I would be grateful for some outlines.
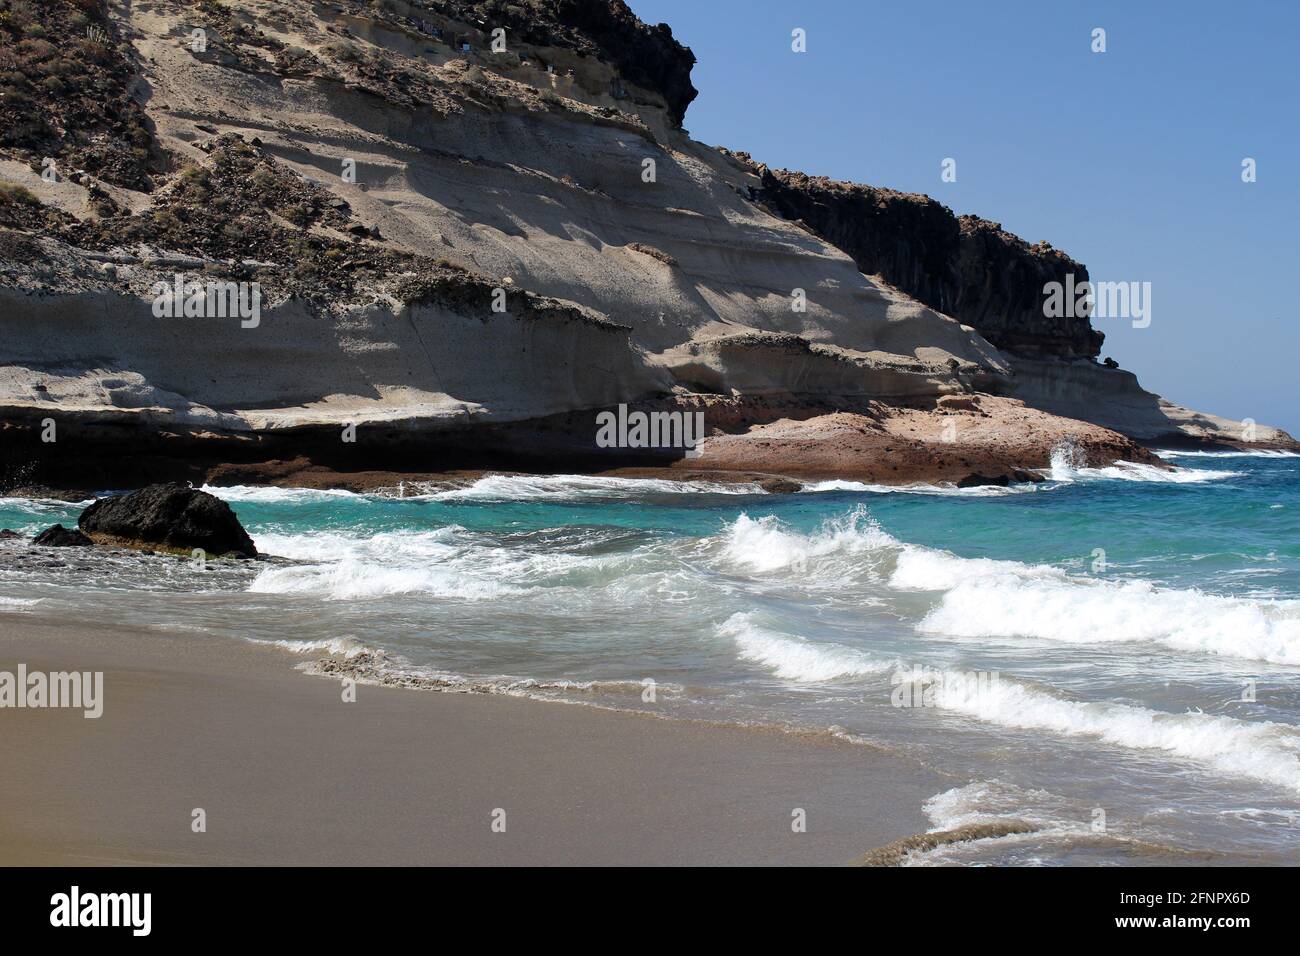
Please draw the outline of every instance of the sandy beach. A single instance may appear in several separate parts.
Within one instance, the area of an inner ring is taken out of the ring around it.
[[[25,621],[8,614],[0,644],[0,669],[104,671],[104,714],[95,720],[72,710],[3,710],[0,746],[0,863],[11,865],[223,864],[604,864],[846,864],[872,849],[926,829],[921,801],[946,785],[944,779],[908,759],[828,737],[800,737],[762,729],[727,728],[520,699],[359,686],[355,703],[343,703],[340,683],[296,672],[290,652],[193,635],[137,634],[96,626]],[[807,811],[807,832],[792,833],[792,809]],[[191,832],[192,810],[206,810],[207,832]],[[492,832],[492,813],[506,810],[506,833]]]

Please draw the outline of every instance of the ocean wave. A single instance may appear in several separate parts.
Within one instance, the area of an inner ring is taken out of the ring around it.
[[[753,572],[765,573],[789,569],[805,569],[818,559],[869,554],[898,545],[898,541],[882,529],[862,505],[845,515],[827,520],[812,534],[799,533],[775,516],[765,516],[755,519],[742,512],[727,528],[722,541],[722,559]]]
[[[1090,821],[1090,808],[1044,789],[1028,789],[994,779],[976,781],[935,794],[925,802],[922,809],[930,820],[934,830],[953,830],[972,825],[1001,822],[1009,819],[1026,820],[1041,828],[1070,829],[1087,825]]]
[[[940,710],[1006,728],[1049,732],[1063,737],[1087,737],[1129,750],[1154,751],[1192,762],[1222,774],[1255,779],[1300,793],[1300,733],[1294,728],[1269,722],[1250,722],[1199,713],[1164,713],[1124,704],[1069,700],[1001,675],[975,680],[968,674],[931,671],[925,699]],[[880,673],[897,667],[896,662],[880,663],[850,648],[829,644],[819,644],[755,627],[745,615],[736,615],[724,625],[724,633],[736,640],[741,656],[770,668],[777,676],[809,682]]]
[[[954,497],[993,497],[1036,492],[1040,487],[1040,483],[1029,482],[1012,484],[1005,486],[990,485],[961,488],[952,483],[942,484],[916,483],[901,485],[877,484],[835,479],[808,483],[803,486],[800,493],[853,492],[861,492],[879,494],[909,494]]]
[[[331,564],[270,568],[261,572],[248,588],[251,593],[316,595],[336,600],[353,600],[415,593],[466,600],[490,600],[520,593],[520,588],[487,579],[469,577],[456,568],[383,567],[357,558],[347,558]]]
[[[349,643],[344,652],[325,649],[330,656],[299,665],[301,669],[310,674],[338,679],[346,678],[367,684],[437,691],[512,696],[551,701],[559,700],[574,701],[559,695],[578,694],[589,695],[608,694],[631,697],[639,703],[648,685],[647,679],[617,678],[598,679],[538,678],[505,675],[473,676],[451,672],[430,666],[416,665],[401,657]],[[670,682],[653,682],[655,693],[676,696],[685,693],[683,685]]]
[[[1276,449],[1217,451],[1195,450],[1163,450],[1155,450],[1155,454],[1163,458],[1178,457],[1219,458],[1268,458],[1287,459],[1300,458],[1300,453]]]
[[[267,644],[282,648],[296,654],[320,653],[346,658],[353,658],[363,654],[374,654],[375,650],[361,643],[354,638],[347,636],[317,639],[280,639],[269,641],[250,639],[254,643]]]
[[[717,627],[718,634],[735,642],[740,658],[770,668],[777,677],[800,682],[818,682],[883,673],[896,669],[897,661],[876,659],[856,649],[829,643],[818,644],[756,624],[752,613],[740,612],[733,615]]]
[[[521,475],[488,475],[465,487],[433,491],[416,497],[438,501],[513,501],[539,499],[606,498],[636,498],[651,495],[685,495],[708,494],[733,495],[759,495],[766,494],[758,484],[570,475],[528,476]]]
[[[28,599],[5,597],[0,597],[0,612],[10,611],[11,612],[23,612],[36,604],[40,603],[41,599]]]
[[[1197,763],[1225,776],[1253,778],[1300,794],[1300,733],[1294,728],[1270,722],[1247,722],[1232,718],[1199,713],[1171,714],[1129,705],[1106,702],[1085,702],[1061,698],[1004,677],[992,682],[941,681],[935,686],[934,702],[940,709],[1003,727],[1025,730],[1046,731],[1062,736],[1092,738],[1126,749],[1158,752]]]
[[[286,488],[269,486],[212,486],[204,484],[200,490],[213,495],[227,502],[270,504],[305,504],[330,501],[347,500],[366,502],[371,499],[364,495],[341,489]]]
[[[720,562],[756,575],[781,575],[783,580],[811,590],[879,580],[895,591],[942,592],[937,602],[915,624],[917,631],[961,638],[1028,638],[1054,643],[1095,644],[1151,643],[1179,651],[1300,667],[1300,601],[1265,597],[1224,597],[1189,589],[1162,588],[1143,580],[1110,580],[1084,577],[1055,566],[989,558],[964,558],[943,550],[903,543],[887,533],[861,505],[846,515],[829,520],[810,533],[799,532],[772,515],[754,519],[742,513],[721,536]],[[855,593],[855,602],[870,597]]]
[[[1053,482],[1068,483],[1093,480],[1112,480],[1172,484],[1198,483],[1222,480],[1240,476],[1242,472],[1173,467],[1167,468],[1141,462],[1116,461],[1108,466],[1090,467],[1082,464],[1077,450],[1069,442],[1058,445],[1052,450],[1048,475]]]
[[[1144,580],[1106,581],[1071,576],[1057,567],[987,559],[964,559],[943,552],[909,547],[900,554],[889,585],[910,590],[944,590],[940,603],[917,624],[918,631],[968,638],[995,637],[1027,637],[1052,642],[1091,644],[1149,642],[1178,650],[1286,665],[1300,665],[1300,601],[1250,599],[1209,595],[1193,589],[1161,589]]]
[[[1243,472],[1203,469],[1177,468],[1165,469],[1154,465],[1134,462],[1117,461],[1110,466],[1075,469],[1070,477],[1062,479],[1053,473],[1054,480],[1113,480],[1175,484],[1191,484],[1223,480],[1241,476]]]
[[[302,561],[334,561],[365,557],[377,561],[396,563],[421,563],[455,554],[457,537],[466,530],[458,525],[452,524],[428,530],[383,532],[371,534],[316,531],[291,534],[276,532],[259,532],[256,543],[262,553]]]
[[[300,562],[294,565],[264,568],[248,588],[252,592],[314,595],[336,600],[376,598],[399,594],[427,594],[472,602],[565,589],[571,600],[634,599],[660,603],[687,600],[693,595],[694,578],[671,544],[648,539],[631,550],[608,550],[601,544],[627,537],[624,531],[607,534],[591,533],[557,542],[554,532],[500,536],[473,532],[454,524],[428,530],[382,532],[371,535],[356,532],[258,533],[257,540],[264,553]]]

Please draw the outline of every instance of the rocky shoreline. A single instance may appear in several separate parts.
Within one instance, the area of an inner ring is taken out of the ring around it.
[[[1040,412],[1013,399],[977,394],[949,397],[924,408],[861,402],[843,409],[823,401],[663,403],[646,407],[699,410],[707,427],[699,448],[602,448],[594,441],[598,411],[573,412],[530,421],[421,430],[394,425],[357,427],[347,437],[335,426],[312,426],[250,434],[194,429],[151,429],[129,419],[110,425],[99,421],[61,424],[56,442],[42,442],[39,421],[0,424],[0,494],[84,499],[96,490],[137,488],[163,480],[214,485],[261,485],[369,491],[419,484],[454,486],[491,473],[579,474],[764,483],[793,490],[801,482],[840,479],[885,484],[1027,480],[1026,474],[1049,467],[1054,451],[1067,446],[1074,465],[1102,466],[1121,461],[1161,464],[1149,447],[1108,429]],[[1199,448],[1229,447],[1220,443],[1200,442]]]
[[[1144,390],[1132,373],[1098,360],[1103,337],[1085,316],[1048,319],[1041,301],[1045,282],[1088,278],[1085,265],[1046,243],[1029,244],[986,219],[958,215],[929,197],[768,168],[745,154],[695,142],[683,127],[695,58],[666,25],[643,25],[622,0],[508,5],[467,0],[313,6],[292,0],[268,9],[160,0],[145,10],[57,0],[24,7],[0,24],[0,46],[20,68],[5,74],[0,161],[0,494],[33,489],[60,495],[172,482],[374,488],[493,472],[753,476],[786,481],[841,479],[876,483],[1010,481],[1044,467],[1064,444],[1081,465],[1156,461],[1149,448],[1184,447],[1300,447],[1283,431],[1194,412]],[[592,419],[619,406],[704,416],[703,449],[601,446]],[[60,47],[43,39],[69,17],[85,26],[85,41]],[[214,289],[237,289],[239,309],[257,300],[256,315],[215,307]],[[160,308],[159,289],[183,291],[185,315]],[[510,37],[505,53],[488,45],[497,25]],[[199,30],[203,49],[175,40]]]

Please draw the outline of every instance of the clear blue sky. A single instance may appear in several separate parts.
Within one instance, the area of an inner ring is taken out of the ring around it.
[[[749,151],[757,161],[842,179],[930,194],[958,212],[983,215],[1033,243],[1043,238],[1086,264],[1095,280],[1152,282],[1152,323],[1144,330],[1116,318],[1095,322],[1108,336],[1103,352],[1138,374],[1145,387],[1192,408],[1282,426],[1299,436],[1300,335],[1292,293],[1300,273],[1300,0],[1070,2],[1066,0],[802,0],[628,0],[641,20],[668,23],[699,60],[692,77],[700,93],[684,124],[702,142]],[[957,183],[940,182],[940,163],[945,156],[957,159]],[[792,53],[790,33],[797,26],[807,30],[808,52]],[[1242,158],[1257,159],[1258,182],[1241,182]],[[1090,52],[1094,27],[1107,30],[1107,53]]]

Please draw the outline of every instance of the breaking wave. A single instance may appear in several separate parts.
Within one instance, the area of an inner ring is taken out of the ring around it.
[[[1048,731],[1062,736],[1094,738],[1127,749],[1159,752],[1196,762],[1224,775],[1250,778],[1300,793],[1300,733],[1294,728],[1270,722],[1246,722],[1228,717],[1200,713],[1172,714],[1124,704],[1068,700],[1002,677],[997,681],[978,685],[972,681],[941,682],[935,689],[935,703],[942,709],[1007,728]]]
[[[764,573],[790,569],[805,569],[819,559],[874,554],[885,548],[896,547],[900,543],[880,527],[864,506],[860,505],[846,515],[827,520],[812,534],[799,533],[775,516],[766,516],[755,519],[743,513],[728,526],[723,536],[722,555],[724,560],[752,572]]]
[[[1056,567],[986,559],[964,559],[943,552],[909,547],[901,553],[889,584],[897,588],[945,591],[940,601],[916,626],[922,632],[964,637],[1026,637],[1053,642],[1088,644],[1149,642],[1184,651],[1261,661],[1283,665],[1300,665],[1300,601],[1247,599],[1209,595],[1193,589],[1161,589],[1143,580],[1103,581],[1072,576]]]
[[[1046,731],[1064,737],[1086,737],[1128,750],[1157,752],[1194,763],[1221,774],[1254,779],[1300,793],[1300,730],[1271,722],[1246,722],[1233,718],[1193,712],[1182,714],[1166,713],[1126,704],[1069,700],[1003,676],[993,680],[944,679],[944,673],[936,671],[929,698],[938,709],[978,721],[1016,730]],[[744,615],[735,615],[720,630],[735,639],[740,657],[766,666],[778,677],[811,682],[878,674],[895,668],[895,662],[878,662],[850,648],[812,642],[757,627]]]
[[[854,648],[833,644],[816,644],[798,637],[757,625],[751,612],[735,613],[717,628],[717,634],[734,641],[740,658],[770,668],[777,677],[800,682],[817,682],[884,673],[897,668],[898,662],[876,659]]]
[[[1122,461],[1116,461],[1109,466],[1089,467],[1082,464],[1077,450],[1067,442],[1053,448],[1048,475],[1052,481],[1066,483],[1089,480],[1115,480],[1172,484],[1198,483],[1221,480],[1240,476],[1241,472],[1172,467],[1168,468],[1145,463]]]
[[[433,490],[418,495],[429,500],[448,501],[511,501],[540,499],[594,498],[598,499],[643,497],[648,495],[685,494],[759,495],[767,493],[756,484],[568,475],[540,476],[509,475],[488,475],[465,487]]]
[[[1287,459],[1300,458],[1300,453],[1276,449],[1219,451],[1193,450],[1156,450],[1155,454],[1163,458],[1178,457],[1219,458],[1266,458]]]
[[[267,486],[217,486],[203,485],[200,490],[213,495],[227,502],[269,504],[303,504],[317,502],[330,502],[342,499],[364,503],[368,500],[367,496],[340,489],[287,488]]]

